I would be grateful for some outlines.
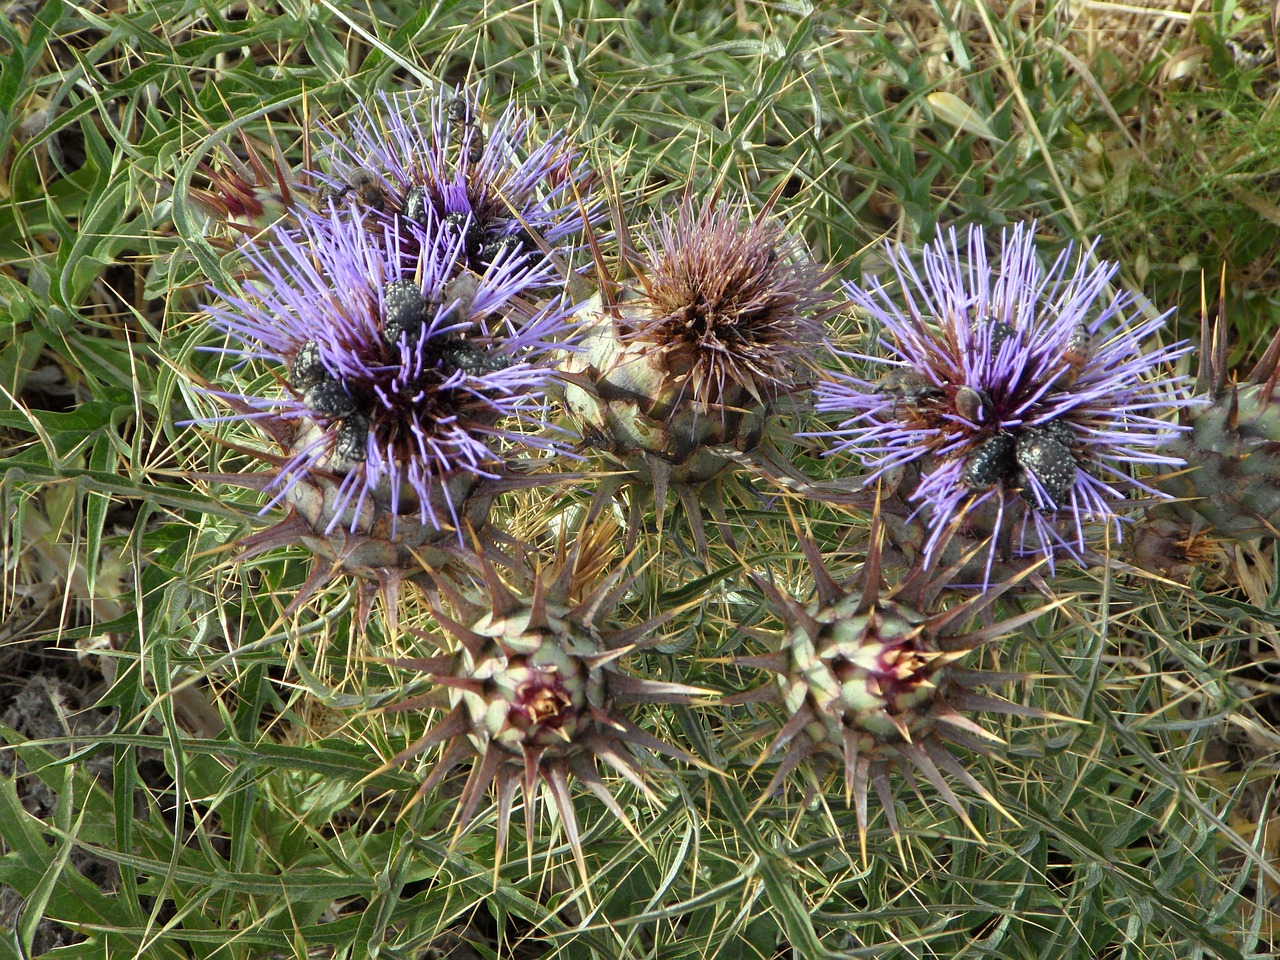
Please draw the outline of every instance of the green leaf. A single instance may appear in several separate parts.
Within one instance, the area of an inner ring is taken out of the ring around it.
[[[738,785],[732,778],[713,776],[708,779],[713,792],[720,802],[720,809],[739,840],[756,858],[755,869],[764,885],[770,904],[777,913],[792,947],[799,956],[816,960],[832,955],[822,943],[815,930],[809,912],[788,876],[784,861],[777,852],[762,842],[759,829],[749,822],[749,806]],[[708,760],[714,756],[710,742],[697,718],[686,708],[677,708],[682,727],[693,745],[695,755]]]
[[[50,901],[67,866],[74,844],[73,840],[74,832],[69,822],[74,797],[72,785],[72,769],[68,767],[63,769],[62,783],[58,792],[57,821],[64,834],[56,846],[56,851],[40,879],[25,899],[22,916],[17,932],[20,945],[24,954],[30,954],[38,926],[44,917]]]
[[[27,286],[6,275],[0,273],[0,323],[16,325],[25,321],[32,315],[35,299]]]

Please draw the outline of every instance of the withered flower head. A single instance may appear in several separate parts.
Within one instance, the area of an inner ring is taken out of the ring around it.
[[[766,210],[748,219],[743,204],[685,198],[673,213],[660,218],[641,233],[644,252],[630,254],[637,277],[625,283],[615,302],[600,293],[582,309],[582,348],[562,363],[566,404],[588,442],[630,471],[629,478],[652,486],[661,523],[668,488],[675,488],[690,519],[700,555],[707,555],[700,500],[715,514],[720,510],[714,486],[735,464],[767,448],[779,401],[810,381],[825,341],[828,296],[821,288],[829,276]],[[603,497],[624,481],[601,487]]]
[[[779,222],[762,214],[748,220],[743,205],[710,199],[698,204],[686,197],[673,215],[665,215],[641,236],[648,254],[637,270],[642,294],[627,318],[631,327],[621,335],[624,342],[640,344],[656,353],[670,382],[668,389],[685,390],[696,402],[738,404],[748,397],[763,404],[792,388],[813,369],[827,330],[815,310],[830,298],[821,289],[828,276]]]

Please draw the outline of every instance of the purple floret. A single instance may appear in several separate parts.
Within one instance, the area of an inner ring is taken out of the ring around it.
[[[535,235],[563,259],[572,261],[583,248],[584,225],[601,219],[605,206],[593,193],[594,175],[562,130],[539,139],[529,114],[514,104],[505,108],[490,124],[484,121],[482,107],[471,90],[443,90],[418,104],[407,94],[382,94],[354,118],[348,143],[336,142],[326,149],[332,168],[328,187],[341,190],[358,171],[375,174],[386,201],[384,210],[367,214],[388,224],[426,208],[463,239],[464,263],[478,271],[503,252],[520,258],[541,259],[544,255]],[[465,231],[461,222],[469,218]]]
[[[833,451],[851,451],[869,469],[868,484],[901,466],[920,474],[910,498],[928,521],[927,557],[938,547],[948,526],[961,517],[985,517],[989,530],[1007,532],[1014,554],[1085,558],[1087,522],[1112,523],[1118,539],[1129,493],[1161,494],[1135,476],[1134,467],[1178,467],[1184,461],[1159,451],[1179,430],[1168,414],[1191,403],[1189,378],[1172,375],[1170,365],[1192,349],[1186,342],[1144,350],[1169,315],[1146,317],[1128,293],[1111,294],[1108,285],[1119,267],[1110,262],[1091,265],[1096,242],[1077,256],[1070,244],[1046,271],[1037,255],[1033,226],[1019,225],[1003,232],[999,263],[989,264],[983,229],[971,226],[963,250],[954,229],[924,248],[922,273],[898,250],[888,248],[899,300],[878,278],[845,287],[851,301],[879,327],[886,356],[851,355],[872,365],[871,380],[837,373],[816,388],[816,410],[845,417],[836,428],[817,434],[837,439]],[[989,576],[998,538],[994,536],[985,567]]]
[[[223,303],[209,309],[213,324],[231,338],[225,354],[280,363],[283,384],[275,397],[217,394],[253,411],[221,419],[286,422],[294,439],[268,510],[314,473],[322,473],[341,486],[329,533],[349,506],[359,511],[376,494],[394,514],[418,512],[423,523],[439,528],[458,518],[436,516],[432,486],[458,471],[481,477],[499,477],[504,453],[514,447],[559,452],[561,441],[547,433],[545,392],[554,374],[550,353],[571,339],[571,309],[556,303],[539,309],[528,305],[520,294],[551,279],[551,265],[504,253],[478,275],[459,272],[460,240],[431,225],[409,237],[396,225],[385,235],[371,234],[359,220],[335,209],[305,220],[296,232],[276,232],[266,246],[246,246],[243,252],[251,276],[238,291],[218,291]],[[398,284],[421,309],[406,326],[388,328],[389,284]],[[412,272],[403,267],[408,242],[419,249]]]

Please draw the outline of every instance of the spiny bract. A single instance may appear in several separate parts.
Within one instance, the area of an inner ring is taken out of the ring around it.
[[[1185,499],[1176,506],[1183,515],[1198,515],[1219,535],[1235,538],[1280,537],[1280,332],[1275,336],[1243,384],[1228,380],[1226,332],[1220,317],[1218,323],[1205,323],[1200,353],[1201,368],[1197,385],[1203,392],[1203,405],[1186,409],[1182,418],[1188,429],[1172,446],[1170,452],[1187,460],[1187,469],[1169,477],[1160,486],[1165,492]]]

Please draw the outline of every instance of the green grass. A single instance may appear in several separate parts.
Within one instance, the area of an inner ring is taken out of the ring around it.
[[[183,422],[214,408],[193,386],[228,375],[200,306],[237,265],[226,238],[192,203],[202,163],[223,164],[245,136],[298,170],[332,127],[377,90],[482,79],[494,104],[517,96],[553,125],[570,125],[633,223],[685,192],[744,191],[758,204],[780,189],[779,214],[848,280],[882,263],[881,237],[919,246],[941,224],[1039,219],[1053,242],[1105,235],[1100,255],[1124,261],[1124,281],[1176,313],[1173,336],[1196,333],[1202,270],[1212,291],[1223,268],[1242,371],[1277,324],[1276,67],[1231,52],[1261,35],[1261,11],[1221,1],[1191,23],[1112,13],[1093,34],[1061,4],[982,12],[973,3],[529,2],[211,4],[171,0],[76,6],[50,1],[12,4],[0,26],[0,423],[5,572],[0,633],[0,761],[26,771],[0,780],[0,958],[26,956],[62,937],[57,957],[423,957],[465,940],[473,957],[1235,958],[1272,956],[1280,940],[1275,904],[1280,826],[1264,837],[1255,826],[1275,814],[1277,595],[1274,544],[1231,543],[1185,587],[1131,574],[1064,568],[1044,589],[1070,601],[982,654],[986,666],[1019,674],[1004,694],[1052,717],[985,719],[1008,747],[969,765],[1017,823],[969,796],[978,841],[931,787],[894,778],[897,839],[873,795],[866,861],[841,787],[819,771],[754,809],[778,759],[749,770],[763,745],[741,742],[769,711],[754,705],[662,708],[638,721],[729,775],[672,763],[653,803],[623,783],[617,789],[640,841],[583,790],[575,796],[592,883],[583,890],[562,830],[544,817],[527,848],[521,815],[496,877],[492,804],[455,837],[453,782],[403,810],[432,761],[373,773],[427,727],[427,715],[382,713],[407,682],[379,658],[422,654],[408,626],[435,633],[420,590],[406,588],[393,630],[381,601],[362,630],[355,585],[341,577],[287,613],[313,562],[302,547],[236,562],[236,541],[260,527],[258,494],[192,475],[253,470],[251,460]],[[762,648],[748,628],[770,628],[741,563],[768,570],[803,596],[811,587],[785,510],[740,511],[741,559],[718,545],[710,574],[690,555],[688,526],[673,509],[664,535],[642,538],[646,567],[618,613],[625,624],[691,600],[658,647],[625,660],[641,675],[740,690],[761,679],[728,659]],[[865,516],[788,499],[840,575],[851,575],[865,554]],[[533,532],[590,496],[567,488],[508,498],[498,517]],[[7,711],[23,689],[48,691],[39,720]],[[1011,615],[1047,599],[1029,594],[1001,601]],[[839,464],[806,456],[807,471],[835,473]],[[58,681],[81,691],[80,714]],[[1181,79],[1167,67],[1197,57]]]

